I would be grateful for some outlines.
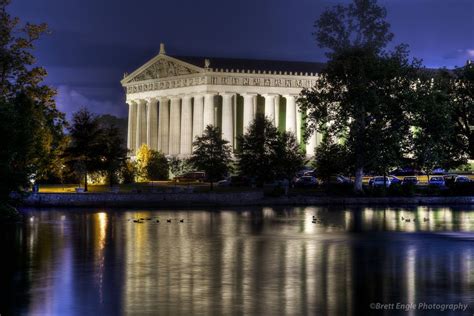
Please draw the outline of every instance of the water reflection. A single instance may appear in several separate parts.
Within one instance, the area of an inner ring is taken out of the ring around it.
[[[425,207],[405,208],[332,209],[315,207],[274,209],[270,208],[210,211],[201,210],[168,212],[147,210],[130,212],[119,211],[29,210],[24,224],[14,229],[2,230],[1,251],[12,259],[12,263],[0,273],[1,283],[0,313],[51,315],[82,314],[137,314],[220,314],[289,315],[304,314],[349,315],[367,314],[370,302],[435,303],[474,303],[474,247],[471,240],[474,235],[474,211],[470,209],[436,208]],[[133,218],[151,218],[138,225]]]

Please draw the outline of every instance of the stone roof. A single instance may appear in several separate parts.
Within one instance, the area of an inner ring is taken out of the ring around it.
[[[318,62],[289,61],[273,60],[247,59],[211,57],[183,56],[170,56],[199,67],[205,67],[205,61],[207,58],[210,62],[209,68],[216,69],[251,70],[271,72],[279,71],[283,72],[314,73],[321,73],[324,68],[325,64]]]

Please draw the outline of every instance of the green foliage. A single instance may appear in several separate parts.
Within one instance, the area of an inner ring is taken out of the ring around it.
[[[99,136],[100,152],[100,163],[99,167],[102,172],[106,174],[107,181],[111,186],[118,183],[119,172],[126,161],[128,151],[124,144],[120,131],[115,125],[101,127],[101,132]]]
[[[137,175],[137,169],[136,162],[129,159],[128,158],[122,166],[119,174],[121,182],[125,184],[130,184],[135,182],[135,179]]]
[[[466,141],[466,151],[470,158],[474,158],[474,132],[470,126],[474,126],[474,64],[470,62],[463,67],[457,68],[454,72],[454,77],[450,82],[450,103],[452,108],[452,112],[454,116],[454,122],[457,134],[463,136]]]
[[[354,164],[354,172],[356,176],[355,189],[361,192],[364,169],[386,169],[397,164],[403,156],[410,126],[407,114],[414,100],[411,84],[416,76],[419,65],[417,61],[410,63],[406,46],[397,46],[391,53],[383,50],[392,38],[388,24],[385,20],[385,9],[378,6],[376,0],[354,0],[351,4],[344,6],[337,6],[325,12],[316,23],[316,38],[320,46],[329,49],[329,59],[324,74],[317,79],[315,87],[303,90],[298,101],[301,113],[307,113],[308,119],[304,126],[306,139],[315,131],[326,132],[330,138],[343,139]]]
[[[295,137],[289,133],[280,133],[271,122],[261,114],[258,114],[255,119],[249,126],[246,133],[238,139],[241,146],[236,155],[238,159],[238,168],[241,175],[252,177],[256,177],[257,183],[260,187],[266,182],[270,182],[274,180],[279,176],[291,177],[304,163],[304,155],[297,144]]]
[[[137,169],[137,180],[140,182],[162,180],[167,180],[169,173],[169,165],[168,161],[164,155],[160,152],[150,149],[145,143],[139,149],[137,153],[136,165]]]
[[[101,166],[102,140],[104,140],[102,133],[103,131],[98,122],[97,117],[83,107],[82,109],[73,114],[73,120],[71,125],[69,128],[69,137],[70,141],[64,153],[64,157],[66,158],[66,163],[73,168],[84,181],[84,186],[86,192],[87,190],[87,185],[88,173],[95,172],[101,170]]]
[[[169,176],[169,166],[168,161],[164,154],[153,150],[151,155],[150,160],[146,169],[148,178],[153,181],[160,180],[167,180]]]
[[[371,51],[377,52],[384,48],[392,39],[393,35],[390,31],[390,24],[385,19],[387,14],[385,8],[378,6],[377,0],[355,0],[346,6],[341,5],[337,5],[323,12],[320,17],[315,23],[316,31],[314,35],[320,47],[329,49],[328,56],[330,57],[337,53],[355,48],[367,49]]]
[[[414,127],[413,137],[411,149],[416,166],[429,174],[436,168],[443,168],[448,169],[460,166],[467,162],[466,148],[468,147],[467,143],[464,138],[459,135],[456,128],[456,123],[454,109],[450,104],[452,101],[452,96],[449,92],[452,81],[447,73],[441,73],[433,78],[420,78],[417,83],[416,91],[417,101],[415,105],[412,117],[412,123]]]
[[[294,134],[290,132],[280,132],[279,130],[277,137],[276,157],[275,162],[275,170],[277,177],[284,177],[290,179],[295,175],[297,171],[301,169],[305,162],[305,156]]]
[[[342,144],[336,143],[332,141],[328,136],[324,136],[322,141],[320,145],[316,148],[315,153],[313,165],[317,172],[318,176],[322,178],[327,184],[332,176],[345,173],[348,169],[349,164],[350,166],[350,161],[348,158],[348,153],[346,147]]]
[[[185,158],[178,158],[180,157],[173,156],[169,161],[169,165],[170,171],[173,177],[184,174],[190,172],[194,170],[194,166],[190,163],[189,159]]]
[[[10,16],[5,9],[10,1],[2,0],[0,4],[0,125],[1,144],[0,149],[0,200],[6,201],[10,192],[28,187],[30,180],[40,180],[59,170],[58,155],[64,143],[63,127],[65,123],[63,115],[57,111],[54,101],[54,92],[50,87],[41,84],[46,73],[43,68],[34,66],[35,59],[32,53],[35,41],[46,31],[46,25],[20,24],[19,20]]]
[[[201,136],[196,137],[196,139],[193,143],[193,153],[189,161],[197,170],[205,171],[207,177],[211,184],[211,190],[213,187],[213,183],[219,180],[230,171],[230,167],[232,154],[232,150],[229,142],[221,137],[221,130],[217,127],[210,125],[208,125]]]

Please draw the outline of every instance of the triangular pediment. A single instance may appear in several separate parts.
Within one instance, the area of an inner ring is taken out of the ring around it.
[[[128,75],[122,80],[122,84],[133,82],[138,82],[157,79],[171,77],[173,77],[198,73],[203,71],[204,69],[169,56],[163,54],[159,54],[154,58],[138,69],[129,75]]]

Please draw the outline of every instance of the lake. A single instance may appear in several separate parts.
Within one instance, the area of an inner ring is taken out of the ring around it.
[[[0,273],[0,315],[196,315],[365,315],[369,314],[416,315],[422,310],[418,305],[400,305],[385,311],[374,309],[376,303],[397,304],[469,304],[465,312],[425,305],[424,313],[444,315],[471,315],[474,311],[474,209],[448,207],[364,208],[291,207],[177,210],[31,209],[23,210],[26,219],[22,225],[1,227],[0,246],[3,264]],[[143,223],[134,223],[139,218],[144,218]]]

